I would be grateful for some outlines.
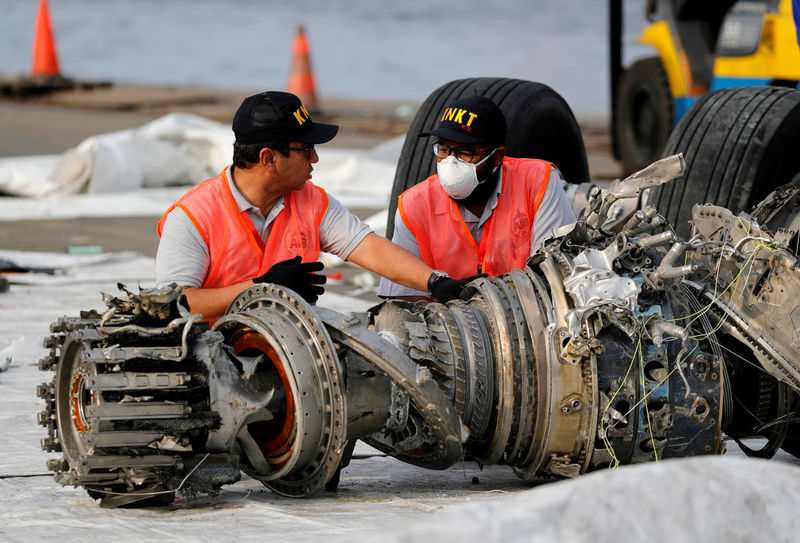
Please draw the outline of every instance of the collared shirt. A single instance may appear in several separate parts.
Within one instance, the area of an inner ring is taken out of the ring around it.
[[[273,206],[266,218],[259,208],[247,200],[238,190],[234,182],[229,168],[226,168],[226,178],[234,200],[240,213],[246,211],[256,230],[264,241],[268,239],[272,223],[280,212],[285,207],[284,202],[284,197],[280,196]]]
[[[164,224],[156,258],[156,275],[158,287],[174,282],[181,286],[198,287],[203,284],[210,262],[208,249],[201,235],[184,211],[176,207],[168,215]],[[320,247],[322,251],[328,252],[345,259],[372,230],[345,208],[332,196],[328,194],[328,206],[320,224]],[[279,198],[265,218],[259,208],[250,203],[238,190],[234,184],[229,167],[224,171],[235,202],[240,212],[246,211],[256,230],[265,242],[271,234],[271,227],[275,219],[285,206],[283,197]]]
[[[545,192],[537,211],[531,232],[531,255],[538,251],[547,235],[553,230],[575,221],[575,216],[562,185],[563,181],[557,169],[553,166]],[[476,243],[480,243],[483,227],[497,206],[502,185],[502,170],[501,168],[495,193],[489,199],[481,216],[477,216],[459,203],[459,210]],[[420,257],[420,251],[416,238],[403,221],[398,211],[395,215],[394,230],[392,242],[404,248],[415,255]],[[377,293],[381,297],[418,296],[428,296],[428,293],[415,290],[382,278]]]
[[[499,197],[502,187],[502,176],[503,172],[502,167],[498,173],[498,178],[495,192],[492,194],[484,208],[482,215],[478,217],[474,214],[462,204],[458,201],[458,208],[469,230],[477,244],[480,244],[484,224],[489,219],[498,203]]]

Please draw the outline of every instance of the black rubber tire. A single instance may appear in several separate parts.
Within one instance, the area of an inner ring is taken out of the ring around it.
[[[554,163],[568,182],[577,183],[589,181],[589,171],[585,148],[578,123],[565,100],[547,85],[518,79],[484,77],[454,80],[436,89],[419,108],[409,128],[397,167],[390,201],[386,236],[391,239],[394,227],[394,220],[398,197],[402,192],[435,173],[435,160],[430,148],[431,137],[417,137],[417,133],[437,127],[442,110],[446,105],[459,97],[480,94],[493,100],[505,114],[508,126],[506,152],[508,156],[523,158],[540,158]]]
[[[666,73],[659,58],[640,59],[624,72],[619,83],[614,122],[614,144],[619,152],[619,158],[622,163],[624,176],[630,175],[655,161],[660,157],[674,124],[674,108]]]
[[[682,151],[686,162],[686,171],[682,177],[652,190],[646,202],[654,206],[667,218],[680,236],[688,237],[692,205],[710,203],[723,206],[737,213],[751,208],[778,186],[789,183],[800,169],[800,90],[774,87],[741,87],[721,90],[705,95],[687,111],[672,133],[664,149],[663,157]]]

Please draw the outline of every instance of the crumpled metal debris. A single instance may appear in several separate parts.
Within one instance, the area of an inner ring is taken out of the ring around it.
[[[473,281],[459,300],[441,303],[387,301],[364,313],[343,314],[309,305],[291,291],[275,285],[257,285],[243,291],[212,329],[188,315],[176,287],[105,297],[109,310],[103,315],[92,312],[54,322],[40,368],[56,375],[36,391],[46,404],[38,419],[48,432],[41,446],[62,456],[48,463],[60,483],[82,486],[108,506],[168,499],[176,492],[213,492],[236,479],[240,469],[282,495],[307,497],[337,479],[337,467],[348,462],[348,443],[358,438],[400,460],[431,469],[444,469],[467,456],[483,463],[508,464],[519,477],[572,477],[594,469],[674,457],[721,453],[723,430],[738,438],[779,426],[784,436],[792,428],[788,405],[796,402],[800,374],[796,329],[800,313],[790,295],[800,284],[795,255],[787,249],[791,234],[771,234],[750,218],[711,205],[695,208],[693,238],[678,240],[651,207],[620,220],[612,205],[681,174],[684,160],[679,155],[657,163],[604,192],[593,189],[578,223],[555,233],[523,269]],[[791,198],[782,193],[763,205],[772,218]],[[733,357],[723,348],[720,334],[739,342]],[[757,380],[737,378],[754,366],[762,371]],[[733,409],[733,393],[746,405],[742,412]],[[757,414],[758,426],[744,412]],[[793,225],[797,214],[782,219]]]

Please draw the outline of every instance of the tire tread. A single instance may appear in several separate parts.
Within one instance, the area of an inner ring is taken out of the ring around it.
[[[784,156],[783,149],[796,149],[800,142],[800,92],[779,87],[741,87],[722,90],[707,94],[692,106],[675,128],[665,146],[663,156],[683,152],[686,163],[686,169],[683,177],[652,191],[649,200],[668,220],[680,235],[688,237],[692,205],[702,203],[711,203],[724,206],[736,212],[750,208],[774,188],[789,181],[800,168],[800,156]],[[783,158],[777,161],[769,158],[776,155]]]

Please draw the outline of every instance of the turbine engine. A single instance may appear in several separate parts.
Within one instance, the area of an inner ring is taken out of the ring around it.
[[[798,387],[797,345],[779,317],[763,324],[764,306],[799,281],[791,252],[753,222],[716,207],[697,207],[692,239],[681,242],[652,208],[644,207],[623,222],[614,218],[614,204],[681,175],[683,158],[676,156],[659,162],[606,191],[594,190],[579,222],[554,233],[524,269],[472,281],[460,299],[445,303],[386,301],[362,313],[343,314],[308,304],[292,291],[275,285],[256,285],[241,293],[211,329],[182,304],[179,287],[104,297],[109,311],[58,320],[44,344],[52,350],[40,363],[41,370],[55,370],[54,380],[38,387],[47,407],[38,418],[49,431],[42,447],[63,456],[48,463],[60,483],[82,486],[108,506],[166,501],[176,493],[212,493],[239,478],[241,470],[282,495],[307,496],[338,481],[338,467],[347,463],[357,438],[400,460],[429,469],[446,469],[467,456],[485,464],[508,464],[520,478],[572,477],[597,468],[669,458],[724,452],[723,430],[743,438],[754,433],[753,421],[739,417],[732,405],[742,369],[719,346],[718,333],[733,335],[744,353],[767,371],[764,383],[780,391],[784,417]],[[757,276],[745,290],[726,289],[744,270]],[[768,248],[754,269],[748,254]],[[762,416],[774,414],[777,400],[762,406]]]

